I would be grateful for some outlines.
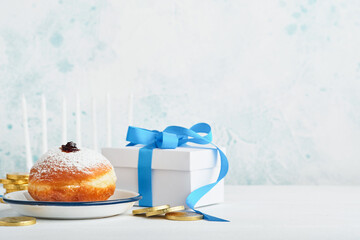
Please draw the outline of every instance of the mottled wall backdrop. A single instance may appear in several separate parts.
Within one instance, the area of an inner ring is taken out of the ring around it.
[[[107,93],[111,94],[113,118],[113,146],[123,145],[128,119],[127,107],[129,93],[134,92],[134,124],[147,128],[161,129],[174,124],[188,126],[201,121],[210,123],[214,128],[215,143],[226,146],[231,167],[226,183],[233,184],[360,184],[360,178],[360,49],[360,1],[224,1],[179,1],[175,0],[153,1],[38,1],[18,0],[3,2],[0,9],[0,173],[25,170],[25,153],[20,95],[27,97],[31,144],[34,161],[41,155],[41,122],[40,118],[41,94],[47,97],[49,146],[58,146],[61,142],[61,102],[64,95],[68,100],[68,134],[70,139],[75,139],[75,98],[77,91],[81,97],[83,146],[92,147],[91,114],[91,99],[95,97],[98,107],[99,146],[104,146],[106,142],[105,98]]]

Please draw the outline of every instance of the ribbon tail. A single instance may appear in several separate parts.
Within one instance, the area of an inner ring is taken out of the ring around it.
[[[228,169],[228,161],[226,156],[216,145],[212,144],[216,147],[220,155],[220,160],[221,164],[220,171],[217,181],[213,183],[206,185],[195,190],[189,194],[186,200],[186,204],[193,210],[198,213],[203,214],[205,220],[211,221],[230,222],[227,220],[219,218],[206,214],[194,209],[197,202],[213,188],[217,184],[226,176]]]
[[[231,222],[228,220],[224,219],[209,215],[197,210],[193,210],[196,212],[203,215],[203,219],[208,221],[212,221],[227,222]]]
[[[224,219],[209,215],[202,212],[198,210],[195,210],[195,205],[197,202],[199,200],[216,185],[219,182],[217,182],[207,185],[204,186],[190,193],[186,200],[187,205],[195,212],[203,215],[203,219],[209,221],[229,222],[229,221]]]

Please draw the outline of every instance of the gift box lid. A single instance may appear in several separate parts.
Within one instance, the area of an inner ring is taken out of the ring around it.
[[[206,145],[201,147],[189,146],[175,148],[173,149],[159,149],[157,148],[153,150],[152,165],[152,169],[176,170],[181,171],[191,171],[201,169],[214,168],[218,164],[219,164],[217,160],[219,155],[215,147]],[[113,148],[102,148],[102,154],[111,161],[114,167],[133,168],[137,168],[138,164],[138,157],[139,149],[143,146],[136,146]]]

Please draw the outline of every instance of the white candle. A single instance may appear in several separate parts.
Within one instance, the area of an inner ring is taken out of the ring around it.
[[[66,144],[67,140],[67,107],[66,100],[65,96],[63,96],[62,109],[62,144]]]
[[[133,93],[131,93],[129,97],[128,115],[128,125],[131,126],[133,125]]]
[[[76,96],[76,145],[77,143],[78,147],[81,147],[81,120],[80,103],[80,98],[78,93]]]
[[[92,116],[93,122],[92,120],[93,130],[93,147],[96,152],[97,150],[97,145],[98,147],[97,138],[97,124],[96,107],[96,103],[94,97],[92,100]]]
[[[30,171],[30,170],[33,165],[32,155],[31,151],[30,142],[29,131],[28,126],[27,107],[25,96],[23,94],[22,99],[23,118],[24,136],[25,140],[26,158],[26,166],[28,171]]]
[[[111,107],[110,96],[111,95],[107,94],[107,102],[106,100],[107,105],[106,109],[107,115],[107,146],[110,147],[111,147],[111,139],[112,141],[111,135],[112,131],[111,133]]]
[[[42,147],[43,145],[42,151],[43,153],[47,152],[48,148],[47,131],[47,119],[46,104],[46,100],[44,95],[42,95],[41,100],[42,118]]]

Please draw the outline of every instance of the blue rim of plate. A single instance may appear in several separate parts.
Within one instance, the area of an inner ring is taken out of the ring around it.
[[[133,202],[139,201],[142,197],[140,194],[134,197],[110,200],[102,201],[81,202],[62,202],[32,201],[16,200],[7,198],[6,195],[8,194],[2,195],[3,201],[10,204],[29,205],[51,206],[69,206],[67,207],[74,206],[91,206],[108,205],[124,203]]]

